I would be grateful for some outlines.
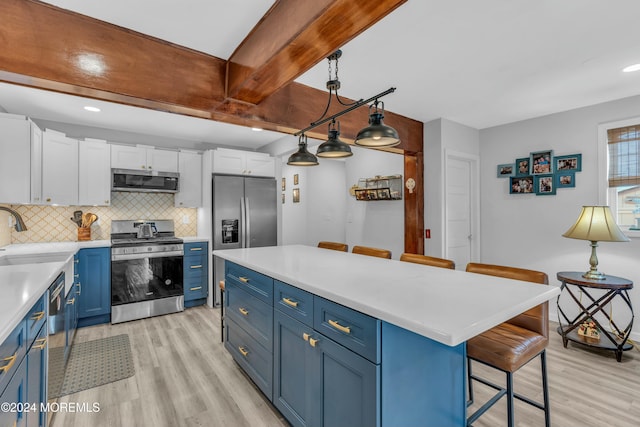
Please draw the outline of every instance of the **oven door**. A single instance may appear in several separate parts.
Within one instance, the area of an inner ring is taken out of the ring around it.
[[[183,252],[163,252],[159,253],[112,255],[111,272],[112,306],[172,297],[183,295]]]

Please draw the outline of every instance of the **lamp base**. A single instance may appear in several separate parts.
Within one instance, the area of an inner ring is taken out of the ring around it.
[[[583,274],[582,277],[587,279],[594,280],[604,280],[606,277],[606,275],[596,270],[594,271],[589,271]]]

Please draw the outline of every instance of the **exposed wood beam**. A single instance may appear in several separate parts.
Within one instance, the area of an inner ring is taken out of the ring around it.
[[[407,0],[318,0],[312,1],[278,0],[233,53],[228,62],[227,89],[227,96],[247,103],[258,104],[309,69],[362,32],[403,4]]]

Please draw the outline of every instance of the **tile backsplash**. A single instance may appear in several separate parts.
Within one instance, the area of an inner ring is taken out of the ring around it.
[[[174,194],[160,193],[140,193],[112,192],[112,205],[107,207],[85,206],[55,206],[15,205],[11,207],[20,214],[28,227],[27,231],[19,233],[12,229],[10,243],[29,243],[44,242],[77,241],[77,227],[71,220],[74,211],[81,210],[85,213],[91,212],[97,215],[99,220],[91,226],[91,240],[110,240],[111,220],[142,219],[172,219],[175,224],[176,235],[182,237],[197,236],[197,208],[174,208]],[[2,246],[3,236],[0,230],[0,246]]]

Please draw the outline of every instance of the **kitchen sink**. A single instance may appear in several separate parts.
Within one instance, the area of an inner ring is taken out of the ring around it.
[[[64,262],[72,256],[72,252],[51,252],[53,253],[30,254],[19,254],[0,256],[0,266],[6,266],[28,264],[36,264],[54,262]]]

